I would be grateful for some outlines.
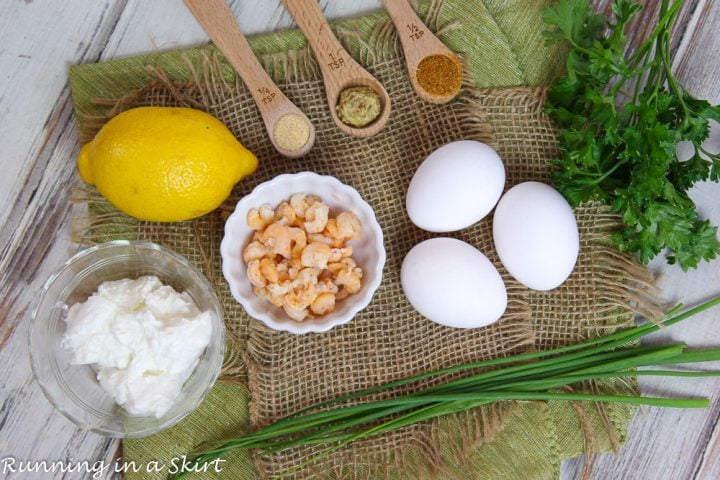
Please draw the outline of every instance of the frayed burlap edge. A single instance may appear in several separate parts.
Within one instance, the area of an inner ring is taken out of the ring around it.
[[[359,470],[355,464],[352,471],[338,464],[338,470],[348,472],[347,478],[368,478],[368,474],[386,477],[393,472],[402,472],[403,478],[463,478],[464,473],[460,468],[480,445],[493,439],[501,431],[505,420],[516,404],[505,403],[493,405],[455,416],[444,423],[452,431],[451,435],[434,421],[431,426],[429,435],[419,430],[411,432],[413,450],[377,451],[367,469]],[[603,257],[607,259],[607,275],[614,279],[608,299],[619,309],[626,309],[629,303],[634,312],[648,318],[656,318],[661,314],[651,274],[627,256],[617,251],[610,243],[610,235],[620,224],[618,217],[609,212],[597,217],[599,227],[594,240],[603,246]],[[151,69],[157,80],[147,86],[114,101],[105,99],[96,102],[109,107],[108,115],[84,119],[83,124],[87,129],[83,140],[91,139],[97,130],[109,119],[128,108],[144,94],[160,85],[175,93],[179,103],[196,108],[203,106],[185,93],[188,88],[197,88],[197,93],[210,96],[233,86],[220,76],[216,57],[204,55],[200,66],[194,65],[194,80],[193,85],[173,83],[161,70]],[[97,234],[99,230],[108,230],[113,237],[125,238],[135,230],[137,222],[120,212],[112,211],[76,218],[73,227],[73,240],[84,245],[110,239]],[[468,114],[463,120],[469,136],[489,134],[487,122],[482,118],[480,98],[536,95],[542,99],[543,89],[516,88],[471,90],[457,100],[468,104]],[[237,345],[245,339],[231,336],[229,340],[230,350],[222,369],[221,382],[244,382],[248,367]],[[316,70],[309,56],[299,53],[281,63],[284,72],[292,71],[294,76],[311,75]],[[586,438],[585,448],[588,453],[593,452],[595,435],[587,421],[587,412],[582,404],[576,403],[575,408]],[[95,189],[75,189],[72,199],[77,202],[102,204],[104,200]],[[603,405],[595,405],[613,445],[617,445],[615,429]],[[269,61],[274,65],[280,65],[281,59],[275,54]],[[295,60],[302,66],[288,70]],[[607,315],[617,317],[618,311],[609,311]],[[631,322],[632,314],[628,312],[626,321]],[[618,325],[611,325],[603,328],[614,329]],[[607,333],[600,330],[594,334]]]

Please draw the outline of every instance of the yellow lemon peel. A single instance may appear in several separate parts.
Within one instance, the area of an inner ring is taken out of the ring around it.
[[[188,108],[162,107],[139,107],[121,113],[106,123],[93,140],[82,148],[77,160],[79,174],[86,183],[95,185],[101,194],[118,209],[138,219],[163,222],[188,220],[205,214],[217,208],[229,195],[234,184],[257,169],[257,158],[236,139],[223,123],[205,112]]]

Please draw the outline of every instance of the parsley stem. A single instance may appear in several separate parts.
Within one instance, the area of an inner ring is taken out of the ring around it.
[[[678,0],[670,7],[668,9],[667,2],[666,2],[664,14],[662,4],[661,7],[661,11],[659,23],[648,37],[629,58],[627,63],[630,68],[631,69],[637,66],[639,61],[651,50],[656,38],[669,28],[667,27],[673,24],[676,16],[682,6],[683,2],[682,0]]]
[[[575,50],[586,55],[591,58],[593,58],[604,61],[605,65],[609,67],[615,74],[619,75],[626,76],[630,74],[626,69],[609,60],[596,52],[588,49],[577,44],[572,39],[568,39],[568,41]]]
[[[662,36],[661,48],[659,54],[665,68],[665,75],[670,89],[676,94],[686,116],[690,113],[683,97],[683,93],[679,87],[675,77],[672,72],[670,57],[670,50],[671,44],[669,31],[665,31]]]
[[[591,182],[591,184],[599,184],[607,178],[613,173],[620,167],[628,163],[628,159],[624,158],[617,162],[601,176]]]

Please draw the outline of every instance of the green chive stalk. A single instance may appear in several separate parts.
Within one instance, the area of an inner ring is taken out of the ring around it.
[[[215,442],[213,446],[196,453],[190,465],[190,469],[197,469],[235,449],[254,449],[265,457],[289,448],[311,445],[324,445],[328,447],[284,473],[281,477],[306,466],[354,441],[423,421],[468,410],[499,401],[585,401],[655,406],[670,408],[705,408],[710,404],[707,398],[664,398],[592,393],[578,393],[561,390],[565,387],[593,380],[645,376],[705,377],[720,376],[720,372],[654,369],[637,370],[641,367],[688,364],[720,360],[720,348],[691,350],[683,343],[654,346],[637,345],[635,341],[662,328],[669,327],[720,304],[720,296],[685,311],[681,305],[669,310],[664,319],[657,323],[650,322],[588,341],[555,349],[463,364],[417,375],[329,400],[301,410],[258,430],[236,438]],[[477,372],[410,393],[382,400],[364,401],[350,406],[347,402],[446,375],[469,371]],[[189,471],[177,473],[176,478],[183,478]]]

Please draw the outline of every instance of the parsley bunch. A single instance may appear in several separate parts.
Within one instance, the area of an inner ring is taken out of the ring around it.
[[[670,54],[671,30],[683,1],[663,0],[657,26],[647,39],[633,52],[625,52],[625,28],[642,7],[631,0],[616,0],[612,7],[614,21],[592,11],[587,0],[561,0],[544,11],[544,21],[555,28],[544,33],[550,41],[566,41],[569,45],[566,76],[557,80],[548,91],[546,112],[560,129],[558,142],[561,158],[553,161],[555,168],[550,180],[573,206],[593,199],[608,205],[623,218],[624,226],[612,239],[620,250],[637,253],[642,263],[647,263],[665,248],[669,248],[668,263],[677,263],[685,270],[696,267],[700,260],[712,260],[720,251],[717,230],[709,221],[700,219],[687,190],[699,181],[720,179],[720,155],[708,152],[701,145],[709,137],[709,120],[720,121],[720,108],[692,96],[672,74]],[[688,140],[694,147],[694,155],[688,161],[680,161],[676,154],[676,144]]]

